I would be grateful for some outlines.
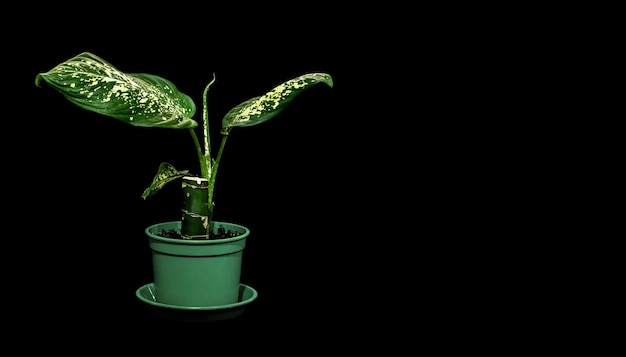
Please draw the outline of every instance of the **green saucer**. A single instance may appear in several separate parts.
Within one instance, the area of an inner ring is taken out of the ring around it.
[[[244,284],[240,284],[238,301],[234,303],[217,306],[179,306],[161,303],[156,300],[154,293],[154,283],[149,283],[136,290],[136,294],[137,298],[147,304],[149,308],[154,314],[164,318],[185,321],[212,321],[223,320],[233,318],[242,314],[247,304],[255,300],[258,295],[256,290],[251,287]]]

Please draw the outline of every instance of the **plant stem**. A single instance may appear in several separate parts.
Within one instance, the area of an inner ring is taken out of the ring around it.
[[[213,195],[216,177],[217,171],[228,136],[229,135],[222,135],[222,138],[217,156],[215,161],[213,165],[213,170],[211,174],[209,179],[208,190],[208,198],[209,208],[208,206],[209,214],[209,222],[211,222],[213,215],[213,207],[214,209],[213,200]]]
[[[200,176],[207,179],[209,178],[210,165],[210,161],[205,160],[205,156],[200,145],[199,140],[196,134],[194,128],[188,129],[193,140],[194,144],[198,157],[200,168]]]
[[[209,115],[207,97],[210,86],[214,83],[216,79],[215,72],[213,72],[213,79],[208,83],[203,92],[203,106],[202,119],[204,138],[204,155],[199,154],[201,173],[202,177],[209,179],[208,194],[207,205],[208,203],[208,213],[207,232],[210,232],[213,214],[213,188],[215,180],[214,174],[215,174],[217,167],[217,163],[214,168],[212,166],[211,145],[210,136]]]

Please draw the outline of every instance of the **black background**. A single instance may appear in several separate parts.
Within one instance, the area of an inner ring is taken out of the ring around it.
[[[418,25],[419,33],[408,28],[415,18],[398,20],[374,7],[364,12],[339,12],[334,6],[272,17],[225,18],[190,7],[119,14],[86,11],[71,15],[63,9],[48,9],[19,24],[19,36],[7,38],[4,55],[12,95],[4,106],[11,109],[3,135],[4,168],[7,228],[4,295],[13,316],[7,323],[16,334],[63,335],[51,345],[66,349],[75,344],[74,335],[98,348],[136,347],[138,353],[173,348],[206,351],[219,342],[223,348],[273,352],[284,350],[323,352],[336,348],[349,351],[383,344],[389,349],[397,341],[429,344],[458,338],[457,331],[471,331],[482,306],[497,302],[505,293],[484,296],[499,281],[483,257],[489,248],[485,239],[496,227],[482,224],[490,212],[499,210],[508,188],[491,197],[487,192],[505,172],[485,176],[484,167],[500,163],[484,157],[491,149],[483,139],[486,115],[471,63],[474,56],[465,45],[440,39],[445,29]],[[93,52],[126,73],[150,73],[167,79],[195,100],[200,118],[202,92],[215,71],[217,79],[208,95],[214,146],[221,118],[232,107],[305,72],[326,72],[334,76],[334,89],[320,84],[303,93],[278,116],[263,125],[232,130],[216,182],[215,218],[245,225],[252,231],[244,252],[242,282],[256,289],[259,297],[236,319],[207,323],[183,323],[157,318],[135,296],[136,289],[152,280],[150,251],[143,231],[149,224],[179,218],[179,192],[174,184],[145,201],[140,197],[162,160],[193,171],[197,162],[188,132],[132,127],[74,106],[50,88],[34,86],[35,76],[84,51]]]
[[[122,25],[111,29],[95,22],[89,31],[74,35],[70,22],[41,18],[32,25],[38,29],[16,43],[7,59],[20,69],[13,72],[18,103],[4,145],[9,163],[7,193],[13,203],[8,220],[13,236],[9,255],[15,260],[4,284],[20,333],[80,335],[82,340],[104,347],[125,341],[150,349],[158,345],[201,336],[204,344],[219,341],[254,341],[275,349],[288,342],[323,349],[339,342],[344,347],[389,328],[391,317],[403,316],[411,284],[389,265],[404,263],[398,254],[414,235],[405,223],[387,220],[394,200],[412,209],[410,198],[398,196],[387,185],[400,185],[402,180],[388,178],[402,152],[395,152],[384,162],[382,150],[397,146],[398,116],[381,116],[380,102],[385,92],[398,89],[384,84],[390,73],[373,59],[382,51],[351,31],[308,32],[289,37],[274,33],[271,26],[262,26],[241,37],[226,27],[168,29],[170,36],[136,32]],[[126,73],[151,73],[167,79],[193,98],[198,108],[196,119],[200,119],[202,91],[215,72],[217,78],[208,95],[214,147],[218,144],[220,119],[230,108],[287,80],[307,72],[326,72],[334,76],[334,89],[322,84],[305,92],[277,117],[261,126],[234,129],[228,141],[217,181],[215,219],[243,224],[252,231],[243,256],[242,282],[256,289],[259,297],[237,319],[207,323],[188,323],[165,320],[154,315],[134,295],[139,287],[151,281],[151,257],[143,229],[153,223],[180,218],[180,193],[174,184],[145,201],[140,197],[163,160],[180,168],[196,169],[196,155],[187,131],[136,128],[74,106],[47,85],[35,86],[35,76],[84,51],[93,52]],[[143,346],[150,335],[159,337]]]

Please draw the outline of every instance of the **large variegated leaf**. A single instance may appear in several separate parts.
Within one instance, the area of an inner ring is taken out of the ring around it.
[[[157,173],[153,179],[151,185],[142,193],[142,198],[146,199],[148,197],[153,195],[157,192],[162,188],[168,183],[184,176],[188,174],[188,170],[179,171],[172,165],[163,161],[160,165]]]
[[[312,86],[319,83],[325,83],[332,88],[333,82],[331,75],[324,73],[308,73],[287,81],[277,86],[273,89],[262,96],[252,98],[238,105],[229,111],[224,117],[222,121],[222,134],[228,134],[233,127],[253,126],[264,122],[274,117],[282,111],[296,96]]]
[[[196,110],[195,104],[189,96],[178,91],[174,84],[163,78],[148,74],[126,74],[120,71],[101,58],[88,52],[84,52],[58,65],[47,72],[38,74],[35,81],[37,86],[43,80],[79,107],[117,119],[134,126],[185,129],[197,127],[197,122],[192,118]]]

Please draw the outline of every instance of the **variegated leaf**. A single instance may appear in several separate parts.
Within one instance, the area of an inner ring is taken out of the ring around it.
[[[222,121],[222,134],[228,134],[233,127],[242,126],[253,126],[264,122],[274,117],[284,109],[296,96],[312,86],[319,83],[326,83],[328,86],[333,87],[333,81],[331,75],[324,73],[308,73],[280,84],[273,89],[262,96],[252,98],[238,105],[229,111],[224,117]]]
[[[163,78],[148,74],[126,74],[120,71],[101,58],[88,52],[84,52],[58,65],[47,72],[37,74],[35,82],[38,86],[42,79],[49,85],[79,107],[117,119],[134,126],[184,129],[193,128],[199,125],[192,118],[196,110],[195,104],[189,96],[178,91],[174,84]]]
[[[188,170],[179,171],[172,165],[163,161],[160,165],[157,173],[153,179],[152,184],[142,193],[142,198],[146,199],[148,197],[153,195],[162,188],[166,184],[177,179],[182,177],[188,174]]]

